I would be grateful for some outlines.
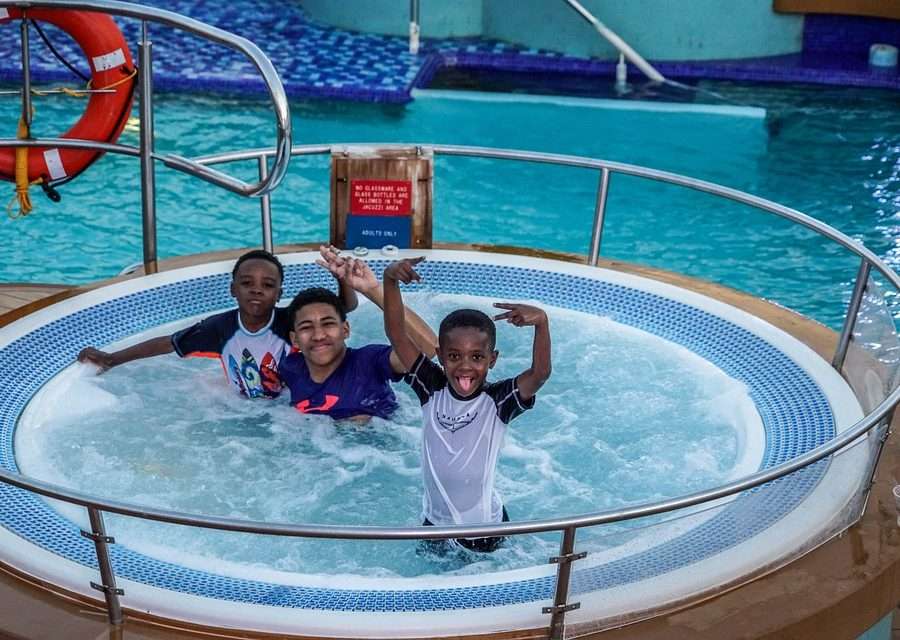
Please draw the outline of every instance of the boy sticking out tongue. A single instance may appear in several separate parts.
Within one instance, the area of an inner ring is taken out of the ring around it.
[[[395,261],[385,270],[383,280],[385,330],[395,354],[409,373],[406,379],[418,397],[423,407],[422,467],[424,484],[423,515],[425,525],[439,525],[497,523],[510,519],[494,486],[496,463],[508,422],[533,406],[536,393],[551,374],[551,344],[548,318],[543,310],[525,304],[494,303],[504,311],[493,320],[505,320],[516,326],[534,326],[532,365],[516,377],[493,383],[487,382],[487,374],[497,361],[495,325],[491,318],[477,310],[463,309],[452,312],[440,323],[437,354],[440,366],[424,356],[406,331],[404,309],[399,284],[422,280],[414,268],[423,258]],[[456,539],[455,543],[469,549],[484,552],[494,551],[503,541],[502,536],[471,539]]]

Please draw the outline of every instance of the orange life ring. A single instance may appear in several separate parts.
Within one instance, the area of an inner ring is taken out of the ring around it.
[[[128,46],[120,30],[109,15],[91,12],[60,9],[28,9],[8,8],[8,17],[0,18],[0,23],[25,17],[51,23],[69,34],[79,45],[87,57],[91,71],[91,89],[112,88],[114,93],[91,93],[84,114],[70,129],[59,137],[85,139],[111,143],[117,140],[130,116],[135,82],[135,69]],[[99,151],[65,148],[31,147],[28,158],[28,182],[39,180],[51,184],[69,180],[79,174],[104,153]],[[0,148],[0,179],[15,181],[15,148]]]

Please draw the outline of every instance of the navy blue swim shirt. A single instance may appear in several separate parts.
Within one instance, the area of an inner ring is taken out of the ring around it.
[[[318,383],[312,380],[305,360],[299,352],[290,353],[281,363],[279,374],[291,393],[291,404],[303,413],[328,415],[338,420],[366,414],[388,419],[398,406],[389,382],[402,380],[403,374],[394,373],[390,364],[391,346],[372,344],[357,349],[347,348],[344,359],[338,367],[325,381]]]

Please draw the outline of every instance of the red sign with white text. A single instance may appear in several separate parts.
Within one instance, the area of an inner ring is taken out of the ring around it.
[[[383,216],[408,216],[411,212],[411,182],[400,180],[350,180],[350,213],[360,215]]]

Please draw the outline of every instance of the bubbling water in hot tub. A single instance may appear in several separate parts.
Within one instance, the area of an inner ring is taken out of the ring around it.
[[[360,425],[297,413],[285,399],[247,402],[227,386],[218,362],[169,356],[128,364],[98,376],[81,364],[67,369],[39,394],[25,413],[16,434],[16,457],[23,473],[99,496],[193,513],[278,522],[360,525],[415,526],[421,523],[420,410],[416,398],[402,382],[395,387],[400,407],[393,418]],[[497,486],[514,521],[591,512],[695,491],[756,470],[759,460],[749,443],[762,438],[759,417],[744,385],[682,347],[608,319],[558,308],[548,308],[553,339],[553,375],[539,394],[536,406],[511,423],[498,467]],[[414,541],[386,542],[289,539],[210,531],[108,516],[108,527],[119,543],[149,555],[188,566],[257,577],[272,571],[393,577],[508,569],[541,563],[558,549],[558,535],[513,537],[495,554],[460,553],[442,556],[422,552]],[[514,376],[530,364],[532,329],[498,325],[499,359],[490,379]],[[408,297],[411,304],[433,327],[452,309],[469,306],[491,313],[491,299],[419,292]],[[385,341],[379,309],[365,302],[351,316],[351,346]],[[605,535],[628,524],[608,527],[592,542],[590,533],[579,538],[583,544],[606,546]],[[56,505],[68,518],[87,520],[82,509]]]

